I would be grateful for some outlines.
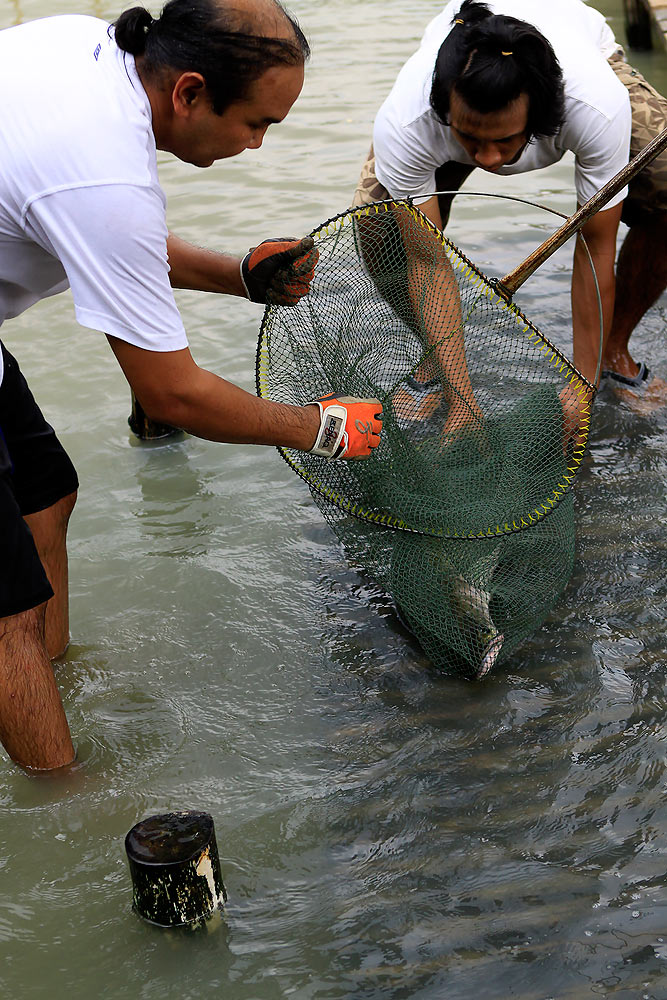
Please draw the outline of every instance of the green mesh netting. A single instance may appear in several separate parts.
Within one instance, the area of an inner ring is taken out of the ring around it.
[[[261,397],[300,405],[330,393],[379,398],[385,410],[381,445],[368,460],[331,461],[290,449],[279,449],[290,466],[308,483],[316,502],[341,541],[351,562],[373,576],[391,594],[400,616],[434,664],[481,676],[502,660],[546,617],[571,576],[574,552],[574,526],[571,487],[584,454],[590,411],[591,386],[515,307],[496,294],[491,283],[409,202],[387,202],[343,213],[313,233],[319,257],[310,294],[293,307],[268,307],[263,318],[257,357],[257,387]]]

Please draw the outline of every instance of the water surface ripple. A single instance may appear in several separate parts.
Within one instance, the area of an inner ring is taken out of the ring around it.
[[[101,336],[76,326],[67,295],[42,304],[2,330],[77,464],[83,485],[71,532],[72,646],[57,675],[81,760],[67,779],[27,778],[4,758],[0,767],[0,943],[0,996],[19,1000],[87,998],[290,1000],[549,1000],[667,998],[667,846],[665,688],[667,413],[606,386],[596,405],[590,451],[577,487],[578,556],[571,584],[544,626],[523,644],[506,669],[479,686],[435,673],[402,627],[384,593],[350,567],[302,485],[272,450],[216,445],[190,438],[155,447],[140,447],[127,432],[128,390]],[[313,42],[313,57],[302,98],[284,125],[270,131],[263,148],[203,172],[162,158],[171,227],[196,241],[239,251],[268,235],[308,231],[346,206],[369,141],[372,115],[438,4],[297,0],[292,5]],[[159,931],[135,918],[122,838],[134,823],[153,812],[192,807],[213,813],[229,902],[223,921],[198,934]],[[451,234],[488,273],[506,273],[553,229],[548,216],[504,202],[469,198],[457,204]],[[181,292],[179,301],[198,361],[251,389],[260,307]],[[518,302],[548,335],[568,346],[568,248],[523,288]],[[570,161],[540,173],[502,181],[502,190],[573,211]],[[0,24],[75,9],[114,17],[107,0],[11,0],[0,14]],[[636,354],[667,380],[664,298],[635,335]],[[667,59],[649,54],[635,60],[667,91]],[[601,4],[622,34],[621,0]],[[481,177],[473,188],[498,189],[499,180]]]

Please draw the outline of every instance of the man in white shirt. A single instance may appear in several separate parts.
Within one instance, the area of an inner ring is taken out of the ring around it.
[[[260,145],[269,125],[282,121],[301,91],[308,45],[296,22],[273,0],[169,0],[158,19],[139,6],[123,13],[114,26],[85,15],[49,18],[0,31],[0,163],[0,323],[70,286],[78,323],[104,333],[142,407],[151,418],[212,440],[289,446],[333,458],[363,457],[378,445],[382,411],[379,402],[329,398],[299,408],[262,400],[195,365],[171,289],[177,287],[247,296],[255,301],[291,304],[307,293],[314,266],[312,239],[266,241],[240,260],[191,246],[166,231],[164,196],[157,179],[157,149],[202,167]],[[46,769],[70,763],[75,754],[50,662],[68,643],[66,530],[78,487],[74,468],[36,404],[15,359],[0,344],[0,740],[13,760],[27,768]]]
[[[404,66],[376,118],[371,151],[355,194],[354,205],[386,197],[410,196],[440,229],[447,223],[451,199],[431,195],[435,190],[456,190],[475,167],[503,175],[537,169],[559,160],[567,149],[574,153],[577,202],[583,204],[627,163],[629,158],[667,125],[667,102],[623,61],[623,55],[602,15],[579,0],[491,0],[487,3],[454,0],[427,27],[420,48]],[[603,372],[624,384],[640,385],[649,372],[631,359],[627,346],[632,330],[667,285],[667,152],[584,226],[583,233],[591,251],[601,289],[606,336]],[[574,363],[590,381],[594,378],[599,346],[599,323],[592,279],[583,247],[577,243],[572,280]],[[618,224],[622,217],[630,227],[614,271]]]

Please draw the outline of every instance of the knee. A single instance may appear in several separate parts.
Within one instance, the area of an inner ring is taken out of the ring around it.
[[[75,490],[75,491],[62,498],[54,504],[54,513],[61,518],[64,524],[67,524],[75,506],[79,492]]]
[[[76,502],[77,492],[73,491],[45,509],[28,515],[24,515],[24,519],[31,531],[42,561],[51,553],[60,549],[65,542],[68,523]]]

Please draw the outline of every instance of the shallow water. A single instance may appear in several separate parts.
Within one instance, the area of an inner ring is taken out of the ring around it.
[[[142,447],[128,433],[129,391],[101,336],[76,326],[68,295],[41,304],[2,330],[78,466],[82,487],[71,530],[72,645],[57,675],[81,762],[67,778],[28,778],[4,758],[0,764],[0,921],[1,997],[230,997],[234,1000],[367,1000],[667,998],[667,849],[665,683],[667,412],[605,387],[596,404],[590,452],[577,487],[578,548],[574,576],[558,608],[504,669],[479,685],[439,675],[423,660],[380,591],[351,570],[304,488],[272,449],[214,445],[194,438]],[[268,235],[307,231],[346,207],[367,147],[374,110],[438,4],[417,1],[407,10],[399,1],[300,0],[292,5],[314,44],[306,89],[286,123],[270,132],[263,148],[202,172],[164,158],[162,170],[171,226],[186,237],[237,252]],[[134,916],[122,838],[135,822],[156,811],[201,808],[213,814],[229,901],[223,920],[196,934],[159,931]],[[196,360],[251,389],[261,308],[245,302],[178,293]],[[499,201],[461,198],[451,231],[466,253],[491,273],[505,273],[554,228],[546,215]],[[567,345],[569,250],[564,250],[523,289],[518,304],[561,345]],[[569,162],[513,180],[476,178],[474,187],[520,194],[566,212],[574,209]],[[60,11],[83,10],[112,18],[117,8],[80,0],[12,0],[1,9],[0,25]],[[667,380],[664,298],[634,336],[635,353]],[[633,60],[665,91],[667,57],[658,53]],[[621,35],[620,2],[603,4]]]

